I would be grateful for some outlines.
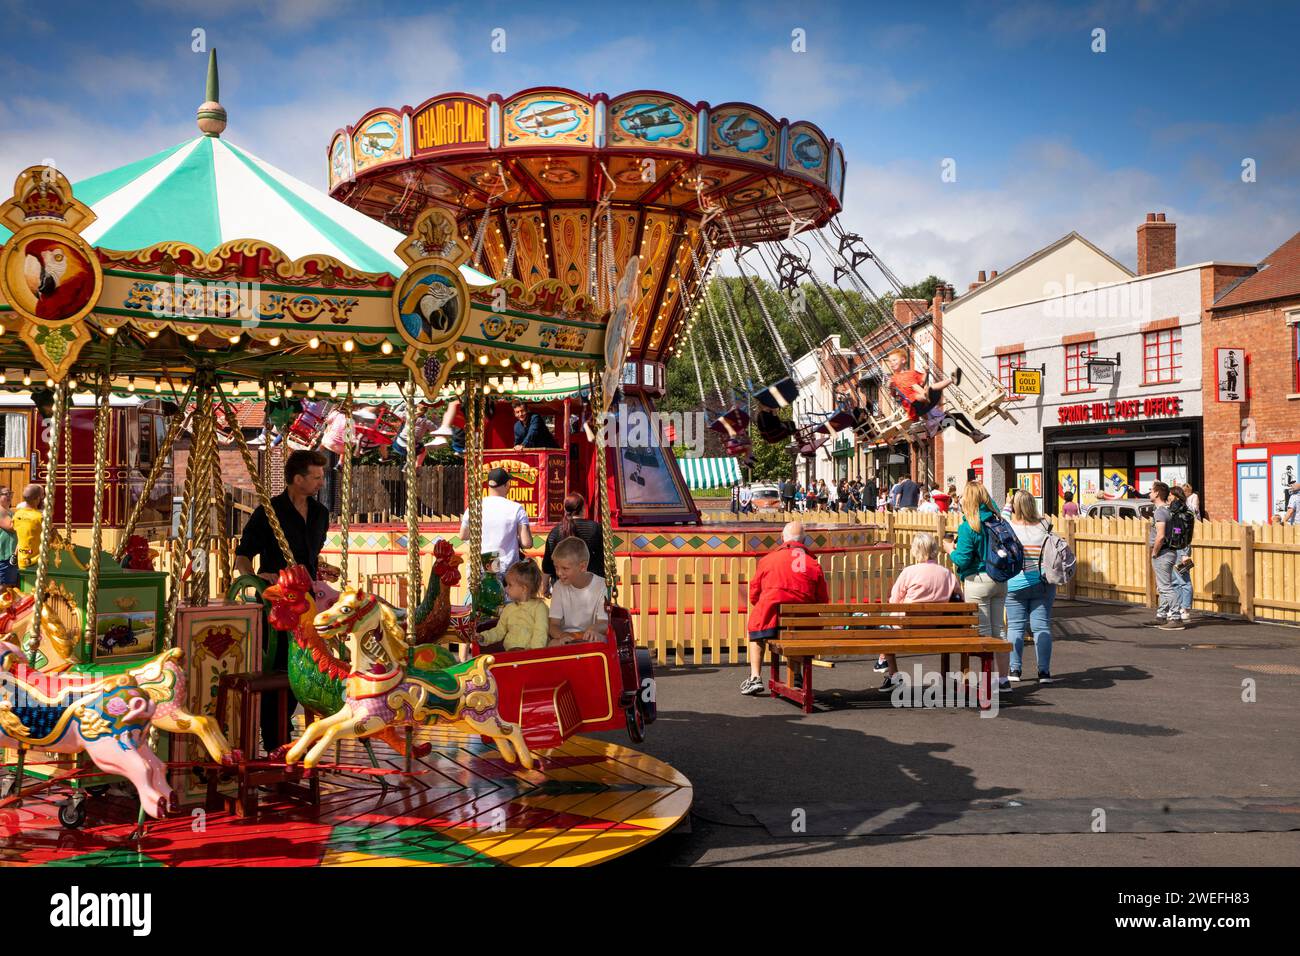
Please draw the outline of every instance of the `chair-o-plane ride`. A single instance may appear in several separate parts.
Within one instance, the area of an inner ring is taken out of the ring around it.
[[[930,382],[944,378],[930,351],[914,342],[912,326],[922,311],[901,323],[865,280],[863,264],[873,262],[895,296],[904,291],[897,278],[860,237],[838,227],[845,171],[842,149],[811,123],[775,119],[758,107],[735,102],[712,106],[654,90],[586,96],[560,88],[534,88],[509,96],[436,95],[415,108],[375,108],[333,135],[328,152],[331,195],[384,223],[406,230],[429,208],[442,208],[454,215],[461,239],[471,247],[471,263],[508,287],[587,297],[599,309],[619,308],[617,281],[635,261],[635,296],[628,309],[627,346],[607,340],[610,367],[622,362],[622,387],[615,404],[619,420],[654,410],[654,398],[664,395],[664,362],[688,353],[711,424],[728,454],[749,462],[754,436],[810,457],[837,432],[853,429],[865,441],[878,444],[931,437],[952,420],[942,405],[928,416],[915,414],[911,397],[893,393],[885,356],[901,348]],[[652,427],[645,447],[627,447],[616,459],[612,509],[616,538],[635,559],[655,536],[654,525],[698,524],[700,518],[672,454]],[[1002,414],[1006,393],[976,357],[951,340],[946,349],[966,375],[943,390],[947,411],[981,422]],[[778,314],[817,358],[821,374],[835,385],[836,404],[796,423],[781,411],[800,395],[794,362],[776,321]],[[779,382],[766,379],[746,339],[737,299],[740,294],[754,305],[784,367]],[[851,343],[852,361],[830,361],[817,346],[835,332]],[[474,331],[466,341],[481,349],[512,333],[506,321]],[[708,283],[726,250],[734,270],[733,282]],[[834,282],[824,282],[813,264],[814,250],[823,257]],[[825,305],[829,327],[807,306],[810,298]],[[510,457],[508,441],[490,450],[489,458]],[[764,294],[763,273],[782,295]],[[545,455],[520,465],[545,468]]]
[[[610,627],[606,640],[456,660],[445,645],[469,642],[492,609],[481,553],[481,501],[490,393],[546,394],[600,432],[616,396],[636,296],[635,275],[599,297],[551,282],[496,281],[468,265],[475,252],[444,208],[422,210],[399,233],[309,188],[225,140],[213,51],[197,139],[72,186],[57,168],[33,165],[19,175],[0,221],[0,368],[39,369],[48,393],[33,396],[43,420],[40,477],[45,491],[34,562],[0,598],[0,741],[6,756],[0,794],[0,847],[9,860],[238,864],[249,858],[284,865],[386,862],[497,864],[591,863],[619,855],[670,829],[690,808],[690,782],[655,759],[580,734],[620,728],[638,742],[655,716],[648,654],[636,649],[627,612],[618,607],[613,542],[607,539]],[[231,399],[256,395],[285,420],[282,435],[290,447],[312,447],[330,408],[291,398],[328,379],[358,446],[405,445],[407,608],[394,608],[348,579],[352,454],[342,455],[341,593],[319,587],[294,560]],[[417,463],[430,409],[459,397],[466,420],[468,562],[417,524]],[[237,447],[288,566],[269,587],[261,578],[231,579],[218,448]],[[154,451],[149,468],[111,475],[110,400],[129,399],[139,381],[168,385],[165,433],[128,435]],[[183,430],[191,432],[178,524],[159,546],[168,558],[159,572],[140,522]],[[308,712],[303,735],[273,754],[256,752],[259,694],[287,682]],[[93,401],[93,486],[73,492],[69,432],[76,390]],[[588,444],[563,450],[595,474],[583,483],[611,529],[606,460]],[[274,833],[243,827],[245,814],[274,814],[290,799],[310,802]],[[288,643],[288,678],[263,672],[263,633]],[[353,421],[351,413],[364,394],[404,406]],[[111,497],[129,492],[130,511],[119,528],[105,527]],[[94,498],[90,528],[72,528],[73,503],[84,492]],[[577,486],[567,460],[548,472],[554,493]],[[450,603],[465,563],[471,604]],[[206,808],[206,827],[193,827],[189,803]],[[421,552],[433,566],[422,593]]]

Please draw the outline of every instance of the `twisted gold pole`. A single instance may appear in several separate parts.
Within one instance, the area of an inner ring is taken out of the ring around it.
[[[86,611],[83,622],[83,646],[92,646],[96,635],[98,588],[100,575],[103,522],[103,506],[106,481],[107,459],[106,448],[110,414],[110,396],[111,374],[107,365],[97,388],[97,405],[94,427],[95,476],[91,538],[86,597]]]
[[[340,583],[343,589],[348,586],[349,576],[349,567],[350,523],[352,507],[352,479],[354,430],[353,411],[353,385],[349,377],[343,412],[345,417],[344,446],[342,466],[342,484],[339,520],[342,539],[341,550],[341,574]]]
[[[288,566],[293,566],[296,562],[267,492],[263,477],[257,469],[250,450],[240,428],[235,428],[234,433],[245,467],[249,474],[274,536]],[[233,409],[219,382],[216,383],[216,391],[222,405],[231,420],[236,420]]]
[[[230,585],[229,572],[229,533],[225,500],[224,484],[218,448],[214,452],[212,472],[212,494],[215,505],[216,526],[214,536],[216,543],[217,559],[216,568],[218,573],[217,582],[217,591],[220,596],[226,594]]]
[[[197,509],[196,492],[200,480],[202,452],[201,424],[205,405],[210,406],[211,396],[209,383],[203,382],[199,387],[192,422],[192,439],[190,455],[187,460],[186,474],[182,495],[182,509],[179,532],[175,539],[169,542],[170,562],[167,596],[164,613],[164,649],[170,649],[174,644],[176,619],[180,603],[181,577],[192,547],[195,515]]]
[[[469,517],[467,529],[469,535],[468,556],[470,567],[469,583],[471,594],[476,594],[483,577],[482,556],[482,522],[483,418],[484,414],[483,399],[477,372],[471,371],[467,388],[466,441],[466,452],[468,460],[467,503]]]
[[[407,429],[405,471],[406,487],[408,582],[408,611],[406,618],[407,643],[414,644],[415,634],[415,619],[414,608],[418,606],[420,598],[419,593],[420,578],[416,476],[416,381],[412,372],[404,389]]]
[[[133,506],[122,533],[115,558],[119,563],[126,553],[127,543],[132,535],[154,488],[170,455],[184,418],[183,412],[195,390],[195,383],[191,381],[180,404],[181,411],[174,415],[164,436],[143,487]]]
[[[64,487],[64,503],[65,517],[63,541],[71,547],[72,539],[72,514],[71,447],[71,422],[74,406],[73,397],[69,389],[66,411],[63,424],[63,439],[62,443]]]
[[[606,450],[604,446],[606,413],[603,409],[602,384],[598,374],[593,373],[591,377],[591,394],[595,415],[596,435],[595,452],[597,460],[598,487],[597,491],[599,518],[601,523],[607,588],[611,604],[617,604],[617,572],[612,531],[612,519],[608,491]]]
[[[44,600],[49,568],[49,554],[52,535],[53,502],[57,487],[56,469],[59,451],[62,420],[67,410],[68,386],[66,380],[57,385],[52,413],[53,425],[51,429],[48,453],[45,492],[42,508],[42,521],[37,562],[37,568],[33,591],[34,599],[31,629],[27,637],[26,648],[30,665],[34,667],[40,639],[41,610]]]
[[[209,598],[210,566],[209,537],[213,464],[212,460],[215,447],[215,404],[210,388],[201,397],[195,429],[195,441],[197,458],[195,462],[194,491],[190,524],[189,550],[192,555],[201,549],[204,554],[195,573],[190,579],[189,606],[206,606]]]

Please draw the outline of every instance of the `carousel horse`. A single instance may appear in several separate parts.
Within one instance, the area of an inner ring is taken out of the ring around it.
[[[187,699],[187,684],[180,651],[171,649],[126,671],[145,690],[156,706],[151,722],[156,728],[175,734],[192,734],[198,737],[214,762],[228,764],[238,759],[238,754],[233,751],[215,719],[190,713],[184,703]],[[77,663],[77,634],[69,633],[47,602],[42,604],[36,672],[53,675],[64,673]],[[23,595],[10,588],[0,595],[0,633],[7,640],[17,640],[29,630],[34,600],[32,595]]]
[[[406,664],[410,651],[394,615],[388,607],[366,591],[348,587],[335,607],[316,616],[314,627],[321,635],[346,639],[351,659],[345,685],[343,706],[334,714],[311,724],[289,750],[285,762],[313,767],[336,740],[368,737],[393,730],[395,724],[463,721],[476,733],[492,739],[506,762],[517,761],[530,770],[536,761],[523,738],[521,726],[501,721],[497,708],[497,685],[489,670],[494,658],[488,654],[422,677],[408,675]]]
[[[0,642],[0,747],[70,754],[85,753],[101,772],[123,776],[134,785],[145,813],[156,819],[165,816],[176,798],[166,779],[166,766],[150,749],[146,735],[158,707],[149,690],[139,684],[130,672],[108,676],[47,674],[29,668],[22,650],[12,643]],[[172,650],[163,656],[179,657],[180,650]]]
[[[290,685],[295,697],[310,711],[320,714],[336,714],[345,704],[344,684],[350,672],[350,663],[336,656],[313,624],[318,612],[314,584],[303,567],[298,565],[280,571],[277,582],[264,590],[263,598],[271,603],[268,619],[271,627],[293,636],[288,651],[288,670]],[[415,674],[432,676],[437,670],[454,664],[455,659],[448,649],[427,644],[413,648],[409,656],[409,669]],[[405,738],[393,728],[388,728],[377,735],[402,756],[407,752]],[[412,749],[415,757],[423,757],[432,747],[423,742]]]

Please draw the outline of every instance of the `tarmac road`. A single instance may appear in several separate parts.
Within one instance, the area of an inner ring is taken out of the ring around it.
[[[1180,633],[1144,628],[1149,610],[1062,602],[1057,607],[1052,670],[1060,682],[1042,687],[1030,679],[1015,686],[990,720],[969,709],[917,709],[892,707],[869,660],[814,669],[819,711],[806,717],[788,702],[737,693],[745,669],[731,666],[659,668],[656,673],[659,718],[638,748],[672,764],[692,780],[696,797],[688,826],[619,861],[623,865],[1094,865],[1296,865],[1300,858],[1300,628],[1204,618]],[[902,659],[899,667],[937,669],[938,657]],[[1025,673],[1036,674],[1032,648],[1027,648]],[[1244,701],[1246,679],[1254,679],[1254,702]],[[1105,811],[1106,832],[1096,832],[1098,809]],[[626,744],[625,735],[598,735]]]

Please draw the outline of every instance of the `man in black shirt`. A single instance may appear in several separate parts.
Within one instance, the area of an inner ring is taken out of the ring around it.
[[[320,576],[319,555],[326,538],[329,522],[329,510],[314,497],[323,485],[326,460],[320,452],[305,450],[292,452],[285,463],[285,491],[270,500],[296,562],[305,566],[312,581]],[[263,507],[259,506],[250,517],[236,550],[235,575],[253,575],[253,557],[259,558],[258,574],[273,584],[286,563]],[[276,694],[266,694],[262,702],[262,721],[263,743],[268,753],[287,741],[280,740]],[[287,642],[279,641],[277,656],[270,669],[276,671],[287,671]],[[288,690],[290,714],[298,703]],[[263,641],[270,641],[268,632]]]

